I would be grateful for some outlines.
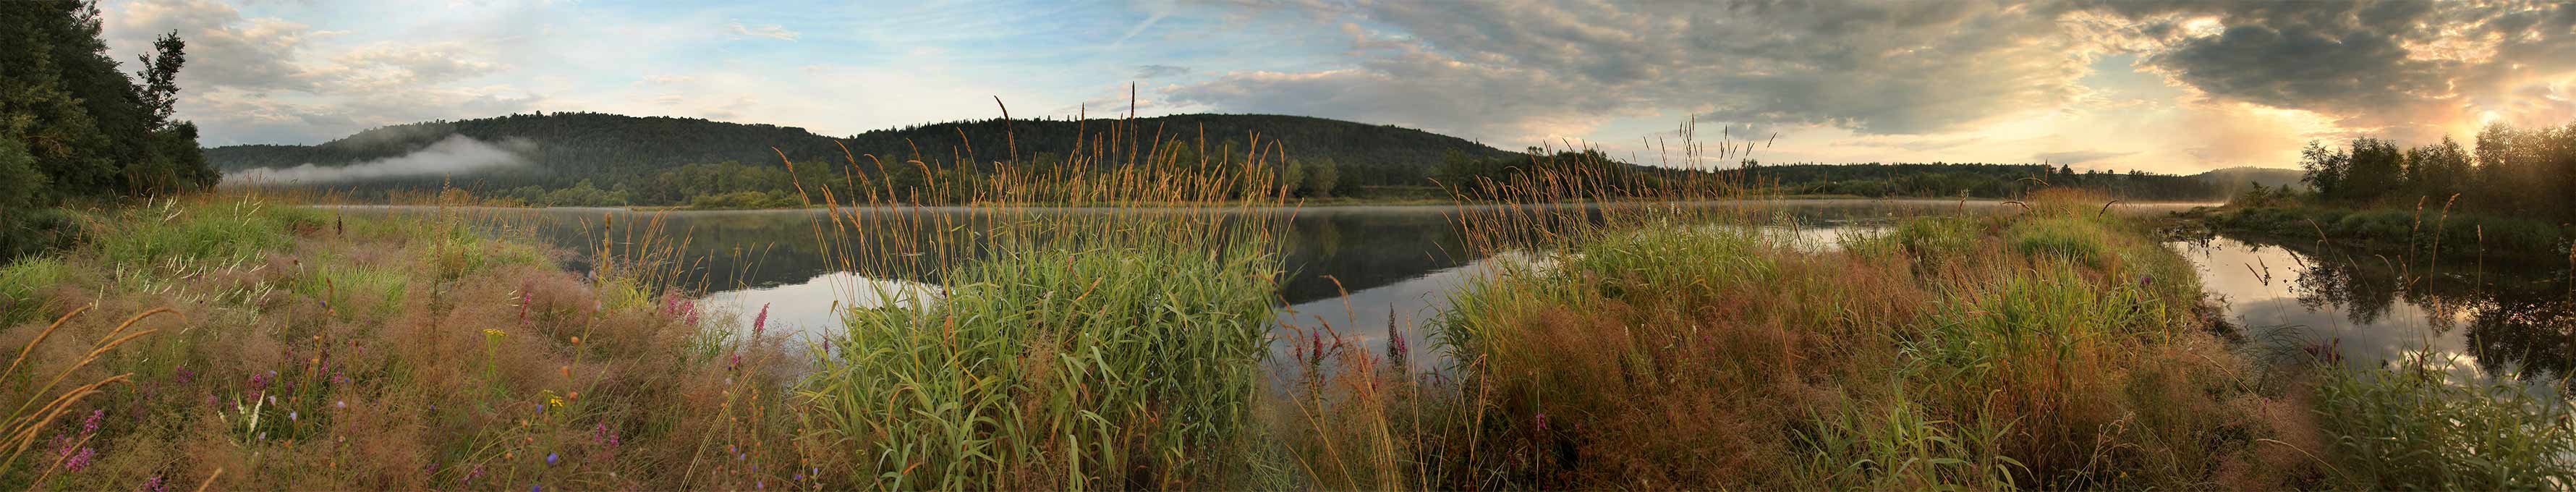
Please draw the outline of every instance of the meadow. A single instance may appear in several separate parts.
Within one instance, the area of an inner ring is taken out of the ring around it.
[[[2194,271],[2143,219],[2103,212],[2107,198],[2072,189],[2040,190],[2010,208],[1923,215],[1819,249],[1755,226],[1780,220],[1758,208],[1686,208],[1684,202],[1742,195],[1740,181],[1642,187],[1568,163],[1533,162],[1529,173],[1456,185],[1452,219],[1479,251],[1516,260],[1457,294],[1423,340],[1404,340],[1398,327],[1305,324],[1275,315],[1282,266],[1267,223],[1222,211],[1295,205],[1266,175],[1277,154],[1261,150],[1185,163],[1162,144],[1075,152],[1075,167],[934,186],[978,204],[972,216],[870,215],[846,206],[891,203],[861,171],[798,198],[838,210],[814,224],[814,239],[854,271],[936,271],[924,288],[874,288],[873,302],[846,306],[846,330],[814,341],[765,331],[766,311],[720,312],[690,300],[704,280],[675,275],[677,234],[600,237],[583,274],[560,266],[575,253],[538,246],[511,228],[508,213],[461,209],[411,218],[354,218],[276,195],[198,195],[80,212],[76,247],[0,266],[0,346],[21,348],[6,371],[8,461],[0,462],[0,485],[42,489],[732,489],[1612,489],[1797,488],[2133,489],[2562,488],[2570,485],[2571,419],[2557,399],[2454,382],[2408,368],[2347,372],[2312,354],[2247,354],[2201,294]],[[1071,219],[1008,203],[1157,204]],[[1432,346],[1436,359],[1365,347]],[[950,256],[952,241],[977,241],[980,254]],[[940,231],[884,241],[876,229]]]

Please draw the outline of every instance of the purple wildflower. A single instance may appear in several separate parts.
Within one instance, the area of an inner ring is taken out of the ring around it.
[[[559,457],[557,453],[550,452],[546,458],[547,464],[551,466],[557,464]]]
[[[1548,430],[1548,422],[1547,415],[1543,412],[1539,412],[1534,417],[1534,422],[1538,430],[1543,431]]]
[[[1388,351],[1388,359],[1395,368],[1402,370],[1406,366],[1409,353],[1409,344],[1395,323],[1393,314],[1390,314],[1388,329],[1389,340]]]
[[[144,492],[167,492],[167,487],[164,477],[159,476],[155,476],[148,479],[140,489]]]
[[[621,439],[617,432],[613,431],[603,423],[596,424],[594,432],[594,442],[597,444],[602,444],[609,447],[618,447],[621,443]]]
[[[529,309],[533,301],[532,294],[532,283],[523,283],[519,300],[519,312],[520,324],[524,326],[529,324]]]
[[[83,434],[93,434],[98,431],[102,423],[104,416],[104,409],[94,410],[92,414],[85,418],[83,422]]]
[[[67,471],[76,472],[81,471],[90,466],[95,457],[96,453],[95,449],[89,448],[82,448],[77,454],[64,463],[64,467]]]

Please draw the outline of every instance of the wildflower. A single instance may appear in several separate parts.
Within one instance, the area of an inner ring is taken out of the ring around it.
[[[753,328],[754,339],[756,340],[762,336],[768,316],[769,304],[765,303],[755,318]]]
[[[1534,415],[1534,422],[1538,430],[1545,431],[1548,429],[1548,423],[1547,416],[1544,412],[1540,412]]]
[[[97,432],[104,418],[104,409],[95,410],[87,417],[83,420],[83,434],[93,434]]]
[[[506,333],[500,330],[487,328],[482,331],[488,336],[486,337],[497,338],[505,337]]]
[[[300,420],[299,413],[294,411],[290,411],[290,421],[295,421]]]
[[[166,492],[167,489],[164,477],[159,476],[155,476],[148,479],[140,489],[145,492]]]
[[[548,406],[560,409],[565,406],[565,400],[560,397],[550,397],[547,403]]]
[[[64,463],[64,468],[68,471],[77,472],[81,471],[90,466],[96,455],[95,449],[89,448],[82,448],[77,454]]]
[[[347,405],[344,400],[339,401],[335,401],[335,407],[339,409],[346,409]]]
[[[558,463],[558,454],[550,452],[546,458],[547,464],[551,466]]]
[[[2153,279],[2152,275],[2146,275],[2141,277],[2139,285],[2141,289],[2148,288],[2152,283],[2154,279]]]
[[[1389,328],[1388,359],[1395,368],[1401,369],[1405,367],[1409,350],[1409,345],[1401,332],[1397,330],[1391,321]]]
[[[520,325],[524,325],[528,324],[529,318],[529,308],[532,303],[532,293],[529,284],[523,284],[520,297],[519,310]]]

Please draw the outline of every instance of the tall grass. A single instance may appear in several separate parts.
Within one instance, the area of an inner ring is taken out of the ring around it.
[[[23,459],[0,466],[0,478],[53,489],[91,490],[195,486],[229,489],[620,488],[751,488],[796,483],[799,455],[786,447],[751,449],[755,442],[787,443],[794,432],[784,405],[727,399],[785,385],[776,343],[707,342],[686,298],[654,303],[663,288],[612,270],[584,279],[554,266],[555,253],[509,238],[461,209],[414,217],[344,217],[330,210],[292,207],[253,196],[184,197],[87,217],[94,241],[46,257],[10,264],[0,289],[13,298],[4,341],[27,346],[21,371],[68,375],[71,381],[125,382],[129,385],[44,409],[70,414],[13,430],[38,442]],[[161,305],[187,315],[184,327],[167,317],[120,325],[57,314],[84,310],[139,312]],[[13,399],[45,398],[43,381],[12,377],[6,391]],[[599,263],[645,270],[633,256],[622,252]],[[50,327],[29,322],[27,312],[66,319]],[[92,354],[101,339],[124,345]]]
[[[2498,490],[2564,489],[2576,484],[2576,414],[2553,387],[2537,392],[2527,385],[2507,380],[2462,382],[2433,367],[2433,361],[2421,360],[2381,370],[2346,370],[2340,367],[2318,367],[2315,405],[2321,430],[2330,437],[2337,481],[2348,487],[2388,489]]]
[[[1695,194],[1657,195],[1658,204],[1601,198],[1601,208],[1546,207],[1568,195],[1620,193],[1570,167],[1573,174],[1461,192],[1505,205],[1464,211],[1457,220],[1490,252],[1533,252],[1537,259],[1509,266],[1459,292],[1433,328],[1455,379],[1320,378],[1308,412],[1379,412],[1371,432],[1343,432],[1313,424],[1308,463],[1333,466],[1324,484],[1349,487],[1458,488],[2195,488],[2292,484],[2314,465],[2260,460],[2256,439],[2281,431],[2247,409],[2272,398],[2251,390],[2251,373],[2207,328],[2190,264],[2157,242],[2146,225],[2104,211],[2105,198],[2065,190],[2036,193],[2024,206],[1904,220],[1881,234],[1848,235],[1841,250],[1800,249],[1788,235],[1763,232],[1773,222],[1757,210],[1691,206],[1694,199],[1747,198],[1730,182],[1702,183]],[[1351,417],[1310,415],[1306,422],[1353,422]]]
[[[915,157],[902,162],[934,177],[926,192],[971,204],[926,214],[896,204],[910,199],[879,183],[888,163],[878,156],[847,156],[845,174],[863,196],[836,196],[820,185],[804,198],[831,211],[816,226],[819,246],[844,269],[909,279],[932,279],[925,289],[847,286],[853,293],[844,331],[829,335],[817,371],[798,386],[805,444],[820,451],[834,487],[901,489],[1118,489],[1226,487],[1265,471],[1253,418],[1282,264],[1270,243],[1271,218],[1242,210],[1287,204],[1270,181],[1280,163],[1275,144],[1253,134],[1249,152],[1182,162],[1183,148],[1204,145],[1205,136],[1110,124],[1062,166],[1027,171],[1003,160],[984,173],[953,173],[937,167],[978,165],[970,160],[940,165]],[[1067,211],[1038,208],[1069,205],[1109,207]]]

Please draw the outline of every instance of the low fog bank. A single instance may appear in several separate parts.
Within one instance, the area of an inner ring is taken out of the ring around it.
[[[410,154],[340,166],[321,166],[309,163],[288,168],[256,168],[227,172],[220,186],[306,184],[333,184],[383,179],[442,176],[462,176],[530,164],[523,154],[533,150],[534,143],[524,139],[507,139],[497,145],[461,135],[452,135]]]

